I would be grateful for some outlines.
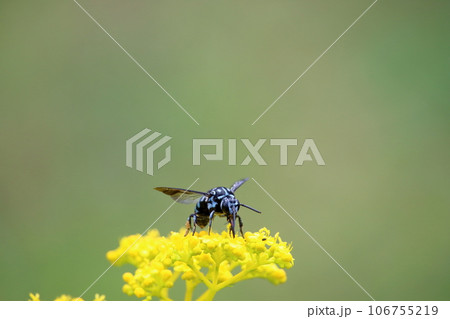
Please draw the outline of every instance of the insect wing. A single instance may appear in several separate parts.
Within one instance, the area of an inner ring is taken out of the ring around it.
[[[245,178],[245,179],[240,180],[234,183],[231,187],[232,188],[230,188],[233,193],[243,184],[247,181],[249,180],[249,178]]]
[[[206,193],[178,188],[162,187],[156,187],[155,190],[157,190],[165,194],[170,196],[173,200],[179,203],[188,204],[194,203],[199,200],[201,196],[207,195]]]

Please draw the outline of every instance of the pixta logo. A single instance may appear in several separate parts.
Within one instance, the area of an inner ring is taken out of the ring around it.
[[[158,132],[154,132],[150,134],[151,130],[149,129],[144,129],[126,141],[126,166],[133,168],[133,164],[135,164],[135,168],[139,171],[144,172],[144,165],[146,168],[146,172],[149,176],[154,174],[155,158],[154,153],[172,138],[168,136],[164,136],[158,139],[162,134]],[[165,154],[163,158],[157,162],[157,169],[161,168],[171,160],[171,148],[170,145],[165,148]],[[133,153],[135,153],[135,157],[133,159]]]
[[[288,151],[295,149],[297,156],[294,165],[300,166],[309,161],[314,162],[320,166],[324,166],[325,162],[320,152],[313,139],[305,139],[301,147],[298,147],[299,143],[298,139],[269,139],[259,139],[254,143],[245,138],[243,139],[193,139],[192,165],[196,166],[201,165],[201,161],[225,161],[228,165],[233,166],[237,165],[246,166],[253,162],[257,165],[264,166],[268,164],[259,152],[265,145],[269,144],[272,150],[279,153],[279,165],[284,166],[293,163],[288,163]],[[171,161],[171,146],[166,146],[165,151],[156,152],[172,138],[168,136],[163,136],[158,132],[153,132],[149,129],[144,129],[126,141],[126,166],[137,169],[138,171],[145,172],[149,175],[154,175],[155,167],[157,171]],[[242,162],[238,161],[237,150],[239,145],[240,154],[244,149],[245,157]],[[227,152],[227,158],[224,157],[224,148]]]

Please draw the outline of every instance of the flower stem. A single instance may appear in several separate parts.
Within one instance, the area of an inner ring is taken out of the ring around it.
[[[191,268],[191,269],[198,277],[209,289],[213,288],[213,284],[208,280],[204,274],[193,265],[189,263],[186,264]]]
[[[186,281],[186,289],[185,296],[184,300],[186,301],[190,301],[192,300],[193,292],[196,286],[197,286],[197,282],[196,282],[189,280],[190,281]]]
[[[217,291],[226,287],[242,280],[246,279],[247,274],[253,270],[255,269],[253,268],[245,270],[244,270],[235,275],[229,279],[217,285]]]
[[[168,288],[165,288],[161,290],[160,295],[160,300],[163,301],[171,301],[173,300],[169,297],[168,292]]]
[[[196,300],[199,301],[212,301],[217,291],[216,289],[208,289]]]

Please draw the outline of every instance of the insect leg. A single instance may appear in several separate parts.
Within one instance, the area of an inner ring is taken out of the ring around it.
[[[235,224],[236,214],[231,214],[228,218],[228,220],[230,224],[230,228],[229,232],[233,237],[234,239],[235,235],[235,228],[234,230]]]
[[[212,226],[212,222],[214,217],[215,212],[214,210],[210,213],[209,220],[209,224],[208,235],[210,235],[211,230]]]
[[[197,224],[197,216],[196,214],[192,214],[193,216],[194,226],[192,231],[192,235],[194,235],[196,230]]]
[[[194,226],[193,233],[195,232],[196,222],[196,216],[195,214],[191,214],[188,218],[185,225],[186,229],[185,235],[183,236],[187,236],[189,232],[192,227],[192,217],[194,220]]]
[[[236,215],[237,218],[239,222],[240,233],[242,237],[244,237],[243,230],[243,223],[241,217],[238,215]]]

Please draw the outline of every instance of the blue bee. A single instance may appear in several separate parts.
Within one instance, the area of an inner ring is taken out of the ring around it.
[[[187,204],[196,202],[195,212],[189,216],[186,225],[185,237],[191,229],[194,235],[197,226],[203,228],[209,224],[209,232],[211,231],[212,223],[215,216],[226,217],[227,221],[230,225],[230,233],[235,238],[235,223],[237,218],[241,235],[243,236],[242,229],[243,225],[241,217],[237,214],[241,205],[258,213],[262,213],[251,207],[241,203],[236,199],[234,193],[242,184],[246,182],[249,178],[245,178],[234,183],[230,188],[222,187],[215,187],[206,192],[202,192],[178,188],[162,187],[157,187],[154,189],[162,192],[170,197],[177,202]],[[192,228],[192,221],[194,225]]]

